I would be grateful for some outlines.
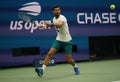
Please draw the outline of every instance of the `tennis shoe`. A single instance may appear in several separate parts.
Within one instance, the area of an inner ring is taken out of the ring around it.
[[[80,72],[78,67],[74,67],[74,69],[75,75],[79,75],[80,73]]]
[[[38,76],[41,77],[42,77],[42,76],[44,72],[45,71],[41,68],[36,68],[35,70]]]

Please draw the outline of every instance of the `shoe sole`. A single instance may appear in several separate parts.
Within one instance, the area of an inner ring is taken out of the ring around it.
[[[35,71],[39,77],[42,77],[43,74],[39,73],[39,72],[36,68]]]

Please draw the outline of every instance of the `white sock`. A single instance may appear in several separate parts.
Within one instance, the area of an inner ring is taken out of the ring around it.
[[[78,67],[76,63],[74,66],[74,67]]]
[[[43,64],[42,67],[44,71],[46,67],[47,66]]]

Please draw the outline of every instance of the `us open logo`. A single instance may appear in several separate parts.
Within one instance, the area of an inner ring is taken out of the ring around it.
[[[39,3],[37,2],[31,2],[23,4],[21,8],[18,9],[19,12],[23,12],[21,11],[25,12],[30,15],[34,16],[38,16],[41,12],[41,7]],[[12,31],[13,30],[17,31],[20,30],[18,31],[23,30],[27,30],[31,32],[29,33],[33,33],[35,29],[36,30],[38,27],[34,24],[30,23],[26,23],[22,21],[11,21],[10,24],[10,30]],[[43,20],[37,21],[36,19],[36,22],[40,23],[38,24],[42,24],[45,22]],[[39,28],[42,29],[51,29],[49,28],[43,27],[45,28]],[[49,20],[48,19],[48,21],[49,21]]]
[[[27,3],[22,5],[23,7],[19,9],[19,11],[23,11],[28,12],[26,13],[34,16],[35,16],[39,15],[41,12],[41,7],[39,3],[37,2],[29,2],[31,3]]]

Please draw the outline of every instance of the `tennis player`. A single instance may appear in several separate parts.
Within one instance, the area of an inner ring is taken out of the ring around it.
[[[55,29],[56,29],[57,35],[56,39],[53,43],[53,44],[50,49],[45,59],[42,67],[40,68],[36,68],[35,71],[37,72],[38,76],[42,76],[45,70],[45,69],[47,66],[51,58],[52,55],[53,57],[53,53],[54,54],[59,50],[62,48],[62,50],[63,48],[66,55],[65,56],[67,62],[68,62],[73,66],[75,74],[78,75],[79,75],[79,69],[77,65],[76,65],[74,60],[73,60],[71,56],[72,52],[72,39],[70,34],[69,31],[67,20],[65,16],[61,15],[61,11],[60,6],[57,5],[53,7],[53,12],[54,16],[53,20],[53,24],[48,23],[50,22],[45,22],[45,24],[48,28],[50,25],[54,25]]]

